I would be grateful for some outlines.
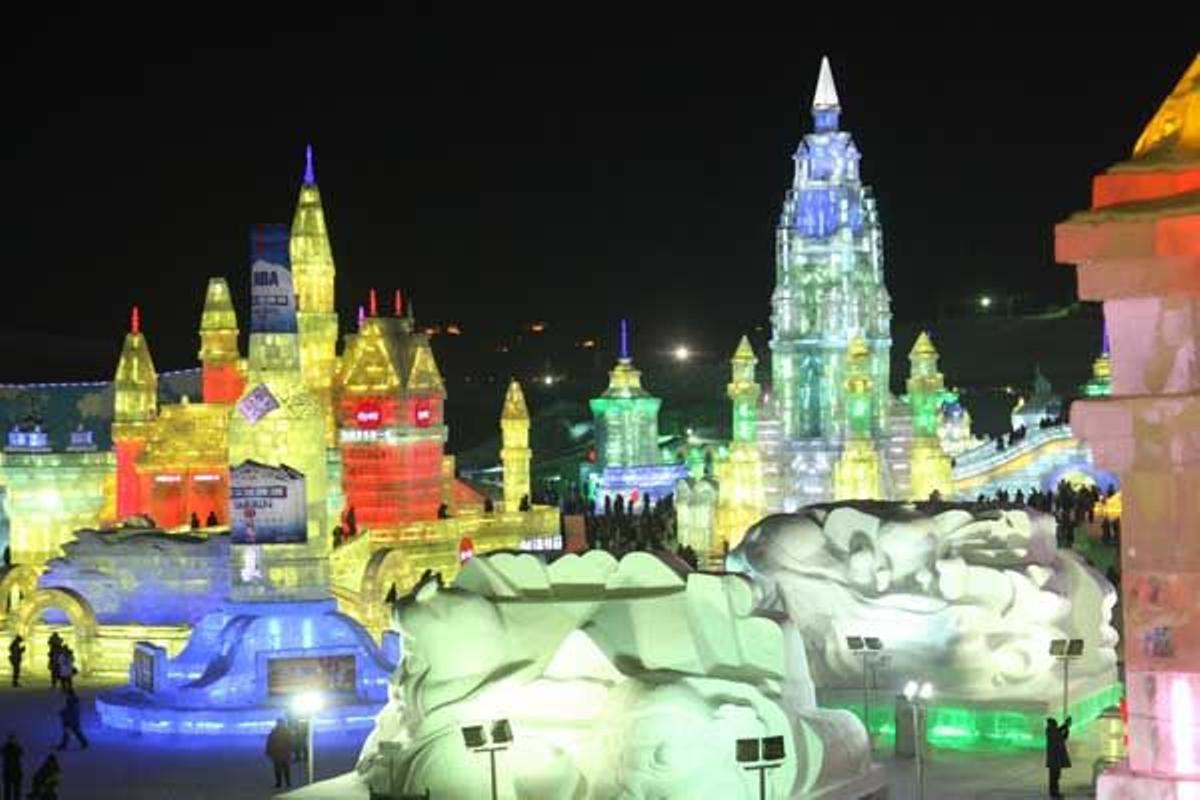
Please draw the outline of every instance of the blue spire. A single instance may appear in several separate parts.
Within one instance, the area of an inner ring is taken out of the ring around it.
[[[840,105],[830,65],[828,58],[823,55],[813,100],[812,111],[814,122],[814,130],[818,133],[834,131],[838,130],[838,119],[840,111]]]
[[[1106,319],[1103,325],[1102,344],[1102,355],[1108,355],[1110,352],[1110,344],[1107,323]]]
[[[315,173],[313,165],[313,150],[311,144],[306,146],[306,162],[304,176],[303,180],[305,185],[315,185]]]
[[[620,322],[619,353],[619,359],[626,360],[630,359],[629,349],[627,320],[623,319]]]

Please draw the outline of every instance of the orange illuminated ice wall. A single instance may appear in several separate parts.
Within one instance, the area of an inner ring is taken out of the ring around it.
[[[445,389],[426,335],[414,332],[411,316],[403,316],[398,293],[393,317],[378,316],[375,296],[370,301],[371,314],[364,317],[357,333],[348,337],[340,379],[338,412],[339,442],[343,466],[343,487],[347,512],[353,509],[357,526],[380,529],[435,517],[444,497],[442,465],[447,432],[444,422]]]
[[[1105,800],[1177,800],[1200,797],[1200,209],[1200,60],[1198,56],[1136,143],[1132,159],[1113,166],[1094,180],[1092,207],[1057,226],[1056,259],[1077,265],[1080,299],[1103,302],[1112,366],[1110,397],[1076,402],[1071,411],[1071,427],[1093,450],[1097,463],[1120,474],[1122,487],[1121,580],[1129,738],[1128,761],[1100,776],[1096,796]]]

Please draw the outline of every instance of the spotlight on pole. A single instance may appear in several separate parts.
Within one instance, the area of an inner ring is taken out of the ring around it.
[[[785,757],[785,741],[783,736],[769,736],[771,737],[738,739],[736,743],[735,759],[749,771],[757,771],[759,775],[759,800],[765,800],[766,796],[765,774],[769,770],[781,767]]]
[[[316,716],[325,706],[325,697],[321,692],[310,690],[299,693],[291,699],[291,708],[298,718],[305,720],[307,759],[307,783],[311,785],[314,781],[314,732]]]
[[[492,721],[490,728],[483,725],[463,726],[461,730],[465,745],[470,750],[477,753],[488,752],[490,764],[491,786],[491,794],[492,800],[497,800],[498,794],[496,764],[496,752],[508,749],[514,738],[510,723],[507,719]]]

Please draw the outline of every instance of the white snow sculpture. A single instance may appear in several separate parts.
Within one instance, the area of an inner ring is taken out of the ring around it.
[[[486,797],[489,793],[487,756],[466,750],[460,728],[507,718],[513,729],[512,747],[499,754],[499,797],[515,800],[646,798],[679,800],[758,797],[757,776],[742,769],[734,757],[737,738],[785,735],[787,760],[768,776],[773,797],[792,796],[793,791],[876,780],[862,726],[848,712],[817,710],[805,666],[803,645],[790,625],[752,614],[753,590],[744,577],[697,574],[646,553],[632,553],[620,561],[595,550],[583,556],[566,555],[548,565],[529,555],[498,554],[473,558],[449,589],[428,575],[395,609],[393,620],[403,637],[403,660],[393,679],[392,697],[364,748],[356,771],[375,792],[392,795],[430,791],[433,797]]]
[[[861,689],[863,664],[844,644],[846,636],[879,636],[890,660],[877,671],[878,688],[896,690],[915,675],[934,682],[940,696],[966,700],[1048,700],[1061,694],[1062,670],[1049,652],[1049,641],[1058,638],[1084,638],[1084,657],[1071,664],[1072,684],[1079,690],[1104,687],[1116,682],[1116,633],[1109,621],[1117,598],[1114,588],[1075,554],[1056,550],[1054,518],[1028,509],[975,511],[964,505],[926,516],[909,503],[857,502],[812,506],[799,513],[769,516],[754,526],[727,559],[727,569],[751,576],[759,590],[758,609],[787,615],[805,643],[813,677],[820,689]]]

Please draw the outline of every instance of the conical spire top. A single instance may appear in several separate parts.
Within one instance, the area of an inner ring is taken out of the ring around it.
[[[140,313],[138,305],[133,305],[131,311],[130,328],[130,332],[134,334],[140,334]]]
[[[369,314],[372,318],[378,316],[378,312],[377,293],[375,288],[371,288],[369,291]]]
[[[925,355],[937,356],[938,354],[927,331],[922,331],[917,338],[910,352],[910,357]]]
[[[311,144],[306,146],[306,161],[303,182],[307,185],[316,185],[314,166],[313,163],[313,149]]]
[[[733,361],[743,362],[747,361],[752,362],[757,362],[757,358],[749,341],[747,336],[743,334],[732,358]]]
[[[501,415],[501,420],[529,420],[529,415],[523,392],[519,383],[514,379],[510,384],[507,391]]]
[[[394,293],[394,316],[399,317],[403,316],[402,312],[403,310],[403,300],[402,291],[397,288]]]
[[[823,56],[822,59],[812,104],[814,111],[824,109],[839,108],[840,104],[828,56]]]

